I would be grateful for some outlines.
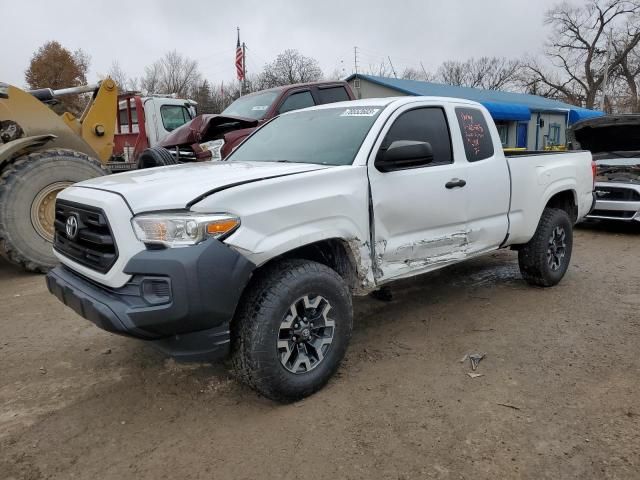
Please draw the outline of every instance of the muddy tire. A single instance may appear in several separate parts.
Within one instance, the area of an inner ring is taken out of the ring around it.
[[[350,292],[342,278],[333,270],[319,263],[303,260],[287,260],[267,268],[257,274],[242,299],[232,325],[232,366],[239,379],[270,399],[282,402],[291,402],[308,396],[322,388],[336,371],[345,353],[351,336],[353,315]]]
[[[138,169],[152,168],[162,166],[178,164],[178,162],[168,150],[162,147],[154,147],[146,149],[142,152],[138,160]]]
[[[529,284],[544,287],[549,287],[558,284],[564,276],[568,268],[571,259],[573,239],[573,225],[567,213],[563,210],[552,208],[546,208],[543,212],[538,227],[532,239],[520,249],[518,257],[520,270],[523,277]]]
[[[55,266],[58,262],[52,251],[54,207],[57,193],[74,183],[106,174],[100,163],[84,154],[66,149],[54,149],[35,152],[20,158],[5,168],[0,177],[0,254],[11,262],[29,271],[44,273]]]

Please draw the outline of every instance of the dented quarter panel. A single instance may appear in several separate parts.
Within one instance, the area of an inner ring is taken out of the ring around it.
[[[313,172],[281,177],[236,187],[216,193],[192,206],[192,210],[206,212],[228,212],[239,216],[242,221],[242,227],[225,242],[244,254],[255,264],[261,265],[271,259],[296,248],[323,240],[336,238],[344,241],[357,264],[360,287],[369,291],[374,285],[369,238],[367,180],[365,167],[351,166],[336,166]]]

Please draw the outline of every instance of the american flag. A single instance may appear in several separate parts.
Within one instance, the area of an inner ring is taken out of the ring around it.
[[[239,32],[238,28],[238,33],[237,42],[235,62],[237,77],[237,79],[241,81],[245,79],[244,58],[244,53],[240,41]]]

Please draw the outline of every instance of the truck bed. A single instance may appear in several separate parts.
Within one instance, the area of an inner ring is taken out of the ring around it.
[[[508,150],[504,152],[505,157],[533,156],[546,155],[554,155],[565,154],[576,153],[576,151],[561,151],[539,150],[519,150],[511,151],[513,150]]]
[[[511,203],[509,216],[510,224],[510,233],[508,244],[524,243],[532,236],[536,229],[542,210],[552,196],[552,192],[562,190],[570,190],[574,192],[574,199],[578,207],[578,218],[583,217],[589,210],[593,202],[592,157],[589,151],[523,151],[510,155],[506,155],[512,182]]]

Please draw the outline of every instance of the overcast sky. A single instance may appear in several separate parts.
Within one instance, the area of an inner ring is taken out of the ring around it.
[[[71,0],[51,1],[21,0],[0,0],[2,58],[0,62],[0,81],[24,86],[24,73],[33,52],[47,40],[56,40],[71,50],[81,48],[91,55],[90,82],[107,72],[115,59],[130,76],[141,76],[146,65],[173,49],[196,59],[205,78],[214,82],[234,80],[234,56],[237,25],[241,30],[241,40],[247,43],[247,73],[257,73],[263,64],[287,48],[294,48],[319,60],[324,71],[328,73],[338,69],[349,75],[353,70],[354,46],[359,46],[360,65],[378,64],[389,55],[398,73],[408,66],[419,68],[422,61],[427,70],[434,70],[443,61],[449,59],[462,60],[472,56],[502,56],[519,58],[526,53],[538,53],[543,45],[546,32],[542,14],[557,0],[366,0],[323,0],[314,2],[297,0],[215,1],[180,0],[90,1]]]

